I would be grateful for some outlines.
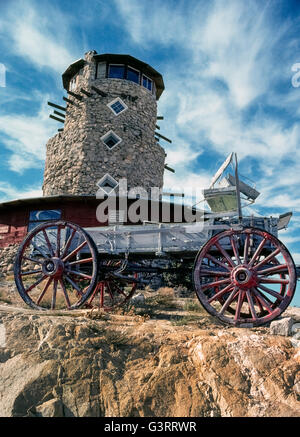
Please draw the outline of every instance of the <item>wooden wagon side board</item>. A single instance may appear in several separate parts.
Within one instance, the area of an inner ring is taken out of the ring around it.
[[[98,207],[105,199],[98,199],[94,196],[90,195],[85,196],[65,195],[59,195],[55,196],[47,196],[39,198],[23,199],[11,201],[0,204],[0,249],[12,244],[19,245],[24,239],[29,230],[30,218],[30,214],[34,211],[61,211],[60,219],[65,220],[76,224],[83,228],[91,228],[105,226],[109,225],[108,220],[101,221],[96,212]],[[187,207],[182,205],[159,201],[158,204],[158,222],[173,223],[180,209],[182,212],[183,222],[185,222],[185,215],[184,211]],[[119,224],[131,225],[130,224],[138,225],[146,221],[151,221],[151,209],[154,203],[147,199],[148,207],[146,215],[142,217],[140,221],[136,223],[132,223],[129,219],[127,213],[125,221]],[[115,211],[111,211],[113,217],[119,215],[113,213],[120,212],[120,200],[117,196]],[[127,198],[127,212],[136,199]],[[169,211],[164,220],[163,217],[166,206]]]

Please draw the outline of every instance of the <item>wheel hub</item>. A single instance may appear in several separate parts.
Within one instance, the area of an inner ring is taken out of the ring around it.
[[[64,264],[61,260],[61,259],[55,257],[44,261],[42,266],[42,270],[45,275],[57,278],[57,277],[61,277],[64,270]]]
[[[231,278],[234,284],[238,287],[244,289],[248,289],[252,287],[257,285],[257,277],[255,272],[253,269],[242,265],[243,266],[237,266],[232,272]]]

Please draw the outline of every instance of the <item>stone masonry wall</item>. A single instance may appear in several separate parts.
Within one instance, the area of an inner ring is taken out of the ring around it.
[[[143,87],[130,81],[117,79],[95,79],[95,63],[92,59],[92,53],[87,53],[86,58],[87,63],[79,73],[75,93],[83,95],[83,100],[79,101],[71,96],[68,97],[74,101],[75,105],[68,104],[64,131],[51,138],[47,144],[47,150],[43,190],[44,195],[67,194],[95,194],[97,190],[96,184],[107,172],[116,179],[128,178],[128,187],[142,186],[147,189],[153,186],[162,188],[164,171],[165,151],[154,138],[154,134],[157,114],[157,106],[155,98],[150,92]],[[110,149],[99,139],[111,129],[122,139],[121,143]],[[128,107],[126,111],[116,116],[107,104],[119,96]],[[101,96],[91,89],[92,84],[107,94],[106,98]],[[93,94],[90,98],[80,92],[80,87]]]
[[[17,252],[19,248],[19,244],[12,244],[4,248],[0,248],[0,279],[5,276],[8,275],[13,275],[14,265]]]

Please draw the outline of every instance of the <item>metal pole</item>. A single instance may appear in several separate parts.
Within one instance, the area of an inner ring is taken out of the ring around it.
[[[238,211],[239,219],[241,222],[242,218],[242,214],[241,201],[239,185],[238,167],[237,155],[235,152],[235,177],[236,191],[237,199]]]

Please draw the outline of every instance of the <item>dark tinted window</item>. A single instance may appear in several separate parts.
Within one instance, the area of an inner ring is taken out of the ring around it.
[[[139,72],[129,67],[128,66],[127,75],[127,79],[136,83],[139,83]]]
[[[119,78],[123,79],[124,77],[124,65],[109,65],[109,72],[108,76],[111,78]]]
[[[143,86],[149,90],[152,91],[152,80],[148,78],[145,76],[143,76]]]
[[[42,210],[38,211],[31,211],[30,214],[29,220],[30,222],[35,221],[40,221],[57,220],[61,218],[61,210]]]

